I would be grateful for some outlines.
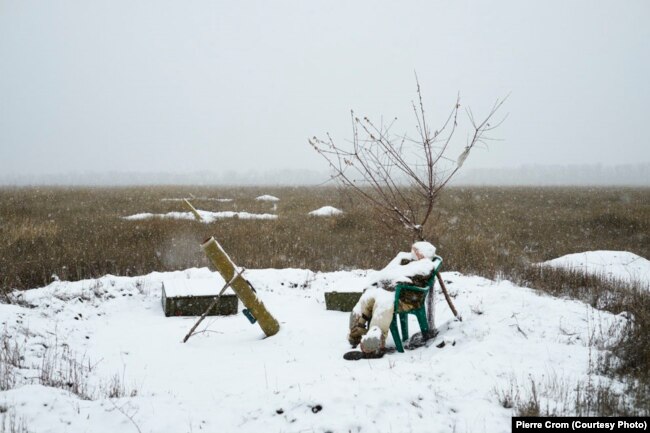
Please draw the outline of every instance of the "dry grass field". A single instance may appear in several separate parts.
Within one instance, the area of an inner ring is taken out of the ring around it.
[[[198,244],[212,234],[221,242],[237,263],[250,268],[295,267],[325,270],[381,267],[399,250],[408,249],[411,239],[409,233],[391,232],[373,222],[372,211],[334,188],[262,188],[145,187],[139,188],[25,188],[0,190],[0,286],[4,289],[37,287],[49,283],[55,273],[60,279],[73,280],[110,274],[132,275],[207,265]],[[650,189],[450,188],[442,196],[433,222],[426,228],[427,238],[434,243],[445,260],[445,268],[492,277],[520,266],[575,252],[600,249],[625,250],[650,258]],[[230,210],[278,214],[278,220],[226,219],[207,224],[184,220],[160,219],[129,221],[121,217],[143,212],[161,213],[186,210],[181,202],[163,199],[187,197],[191,194],[197,197],[193,202],[198,209],[217,211]],[[306,213],[326,204],[342,208],[347,213],[337,218],[310,217]],[[272,203],[254,200],[260,194],[272,194],[280,198],[275,212]],[[201,197],[234,199],[230,202],[204,201]]]
[[[372,211],[335,188],[134,187],[130,188],[5,188],[0,190],[0,288],[4,291],[44,286],[54,279],[75,280],[108,274],[125,275],[208,266],[198,244],[206,237],[214,234],[237,264],[251,268],[278,268],[295,267],[326,271],[343,269],[383,267],[396,251],[408,249],[412,240],[407,232],[393,232],[374,222]],[[443,269],[495,278],[506,278],[551,294],[579,299],[614,313],[629,312],[636,317],[612,351],[619,361],[600,360],[598,368],[605,374],[625,377],[637,406],[650,412],[650,295],[618,282],[560,270],[542,270],[532,264],[571,253],[592,250],[626,250],[650,258],[650,188],[448,188],[441,197],[432,222],[425,230],[428,239],[434,243],[445,260]],[[154,219],[131,221],[122,217],[142,212],[161,213],[185,210],[181,201],[170,200],[192,195],[195,208],[212,211],[241,211],[278,214],[278,220],[225,219],[209,224],[188,220]],[[588,390],[581,405],[595,408],[602,415],[627,413],[620,400],[606,388]],[[307,212],[328,204],[345,210],[343,216],[326,218],[308,216]],[[254,198],[267,193],[281,198],[277,206]],[[231,203],[204,199],[229,198]]]

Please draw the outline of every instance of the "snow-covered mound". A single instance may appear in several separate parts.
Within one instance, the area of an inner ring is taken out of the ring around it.
[[[266,220],[277,219],[277,215],[264,213],[265,214],[260,214],[245,212],[224,211],[216,212],[201,210],[197,210],[201,217],[203,223],[210,223],[220,219],[232,218],[247,219],[259,219]],[[163,214],[142,213],[123,217],[127,220],[141,220],[158,218],[169,219],[195,220],[194,215],[190,212],[170,212]]]
[[[334,216],[343,214],[343,211],[334,207],[330,206],[325,206],[318,209],[312,211],[308,213],[309,215],[316,216]]]
[[[276,202],[280,200],[280,199],[274,196],[270,195],[263,195],[256,197],[255,201],[256,200],[261,201],[265,201]]]
[[[75,282],[55,282],[46,287],[12,294],[15,305],[0,304],[0,321],[5,324],[5,338],[23,348],[24,358],[19,363],[14,389],[0,392],[1,405],[30,431],[65,432],[109,431],[176,432],[342,431],[483,432],[509,432],[513,409],[504,409],[498,394],[535,381],[541,406],[553,409],[555,395],[573,395],[577,383],[600,378],[589,370],[590,358],[599,356],[599,347],[588,347],[595,330],[624,325],[625,318],[601,312],[579,302],[544,296],[506,281],[494,281],[448,272],[442,274],[464,321],[454,321],[440,293],[436,294],[436,323],[440,334],[425,347],[375,360],[345,361],[341,355],[350,348],[346,340],[349,314],[325,309],[323,292],[333,290],[362,290],[377,271],[317,273],[301,269],[265,269],[245,271],[245,277],[253,284],[268,310],[282,323],[280,333],[266,339],[258,325],[252,325],[241,315],[207,318],[185,345],[180,342],[197,319],[193,317],[165,317],[160,304],[161,281],[180,278],[189,283],[211,279],[221,285],[223,278],[205,268],[132,277],[111,277]],[[39,381],[45,365],[49,370],[79,370],[90,400],[80,399],[64,379],[59,389]],[[411,317],[410,329],[415,332],[418,323]],[[117,389],[119,398],[108,398]]]
[[[604,250],[600,251],[591,251],[566,255],[543,263],[542,265],[576,270],[591,274],[617,279],[623,281],[640,283],[642,287],[650,288],[650,261],[633,253],[624,251],[611,251]]]

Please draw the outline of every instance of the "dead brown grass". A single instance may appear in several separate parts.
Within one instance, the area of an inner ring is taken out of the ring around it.
[[[571,253],[590,250],[621,250],[630,251],[645,257],[650,257],[650,189],[524,188],[458,188],[448,190],[439,208],[436,223],[429,228],[429,236],[441,249],[446,261],[446,268],[490,276],[512,267],[543,261]]]
[[[390,232],[372,222],[371,210],[351,200],[334,188],[241,188],[144,187],[140,188],[25,188],[0,190],[0,284],[3,289],[36,287],[50,282],[53,274],[71,280],[111,274],[130,275],[208,265],[198,245],[204,237],[214,235],[239,264],[252,268],[279,267],[306,267],[315,270],[380,267],[397,250],[407,249],[411,240],[408,232]],[[492,277],[509,269],[579,251],[599,249],[626,250],[650,258],[650,189],[468,188],[449,188],[441,199],[434,221],[426,228],[427,238],[436,244],[445,260],[445,268]],[[282,198],[277,207],[278,221],[227,219],[207,225],[191,221],[163,220],[125,221],[121,217],[142,212],[160,213],[185,210],[181,202],[161,200],[189,196],[234,199],[230,203],[193,199],[198,209],[273,212],[271,203],[255,201],[255,197],[266,192]],[[331,205],[344,209],[346,214],[337,218],[318,218],[306,216],[308,212],[324,205]]]

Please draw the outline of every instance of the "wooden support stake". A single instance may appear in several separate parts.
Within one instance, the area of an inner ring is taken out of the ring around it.
[[[442,289],[442,291],[449,306],[452,312],[456,318],[460,321],[462,321],[462,318],[458,313],[455,307],[454,306],[450,296],[447,290],[443,280],[440,274],[441,273],[437,273],[437,277]]]
[[[216,305],[219,301],[222,295],[228,287],[230,287],[237,277],[241,276],[241,274],[246,270],[243,267],[230,281],[225,284],[217,296],[190,330],[186,336],[184,337],[183,342],[184,343],[192,336],[194,331]]]

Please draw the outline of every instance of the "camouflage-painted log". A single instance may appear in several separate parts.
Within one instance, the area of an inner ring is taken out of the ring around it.
[[[270,314],[264,305],[259,299],[247,281],[243,277],[239,276],[232,282],[231,287],[244,305],[255,318],[266,335],[271,336],[276,334],[280,328],[278,321]],[[235,274],[236,270],[234,263],[216,240],[212,236],[201,245],[204,251],[216,269],[226,281],[230,281]]]
[[[203,220],[201,216],[197,210],[194,207],[187,199],[183,199],[183,200],[185,204],[189,209],[190,211],[194,216],[197,221],[201,221]]]

